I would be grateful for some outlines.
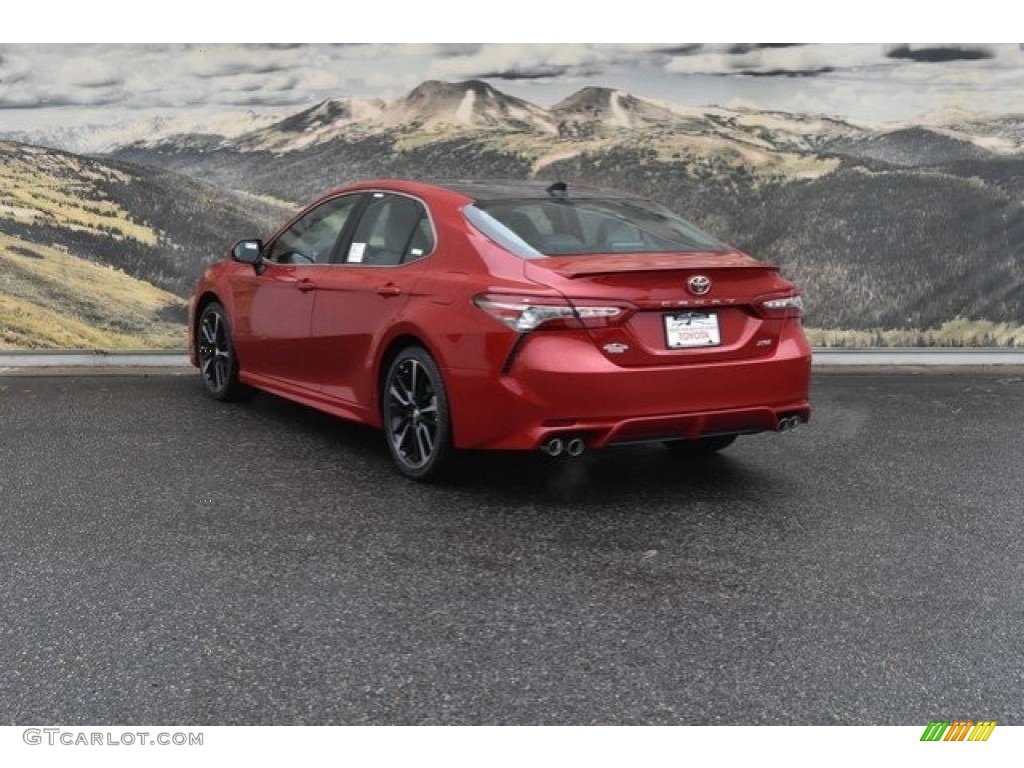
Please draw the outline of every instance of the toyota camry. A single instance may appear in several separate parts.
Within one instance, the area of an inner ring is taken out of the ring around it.
[[[219,400],[238,400],[254,387],[341,417],[381,428],[397,470],[418,481],[438,477],[458,449],[536,450],[571,457],[612,445],[656,441],[687,457],[719,451],[741,435],[792,429],[809,418],[810,350],[802,329],[803,304],[797,288],[773,267],[713,238],[660,205],[632,195],[557,182],[424,182],[390,180],[366,181],[335,189],[314,201],[266,239],[242,239],[201,277],[189,304],[190,354],[208,394]]]

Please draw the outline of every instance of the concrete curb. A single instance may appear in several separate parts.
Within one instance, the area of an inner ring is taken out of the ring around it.
[[[898,348],[851,350],[828,348],[814,348],[814,366],[823,368],[842,367],[884,367],[888,366],[907,367],[928,367],[932,366],[953,367],[1024,366],[1024,349],[1000,348]]]
[[[0,353],[0,370],[7,368],[104,368],[109,367],[126,368],[165,368],[190,367],[186,351],[138,351],[110,352],[98,350],[47,351],[37,350],[16,351],[3,349]]]
[[[814,369],[819,370],[884,369],[979,368],[1015,366],[1024,368],[1024,350],[995,348],[904,348],[851,350],[817,347],[814,351]],[[51,351],[35,350],[0,350],[0,373],[22,372],[47,373],[85,372],[150,373],[185,373],[194,371],[184,350],[160,351],[124,351],[112,352],[96,350]]]

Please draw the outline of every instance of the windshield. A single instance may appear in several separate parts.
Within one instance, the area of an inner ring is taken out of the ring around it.
[[[722,252],[728,250],[726,246],[666,209],[640,200],[628,199],[522,200],[479,201],[463,209],[467,219],[484,234],[508,250],[524,258],[564,255],[669,252]]]

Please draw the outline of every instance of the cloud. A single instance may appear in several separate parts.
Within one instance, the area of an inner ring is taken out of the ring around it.
[[[0,53],[0,83],[9,86],[33,79],[35,69],[30,58],[16,51]]]
[[[535,67],[512,68],[499,71],[479,73],[476,77],[483,79],[522,80],[553,78],[566,75],[569,71],[570,67],[544,66]]]
[[[772,108],[869,115],[876,111],[888,118],[963,100],[1001,112],[1024,112],[1024,52],[1016,45],[795,44],[781,43],[706,44],[685,43],[573,44],[370,44],[52,45],[0,44],[0,110],[9,108],[10,123],[28,124],[27,111],[40,106],[66,106],[59,119],[74,122],[81,114],[188,109],[208,111],[249,107],[286,114],[326,99],[348,96],[394,98],[427,79],[449,80],[486,79],[511,94],[540,104],[554,103],[585,84],[603,85],[679,103],[712,104],[738,99]],[[895,96],[914,93],[913,100]]]
[[[466,54],[462,46],[430,43],[369,43],[367,44],[353,44],[338,52],[338,58],[350,60],[368,59],[373,60],[379,65],[385,66],[389,63],[397,60],[451,58]],[[476,46],[469,46],[466,48],[476,48]],[[312,49],[320,46],[311,46]]]
[[[255,50],[298,50],[307,47],[308,43],[248,43],[243,45],[244,48]]]
[[[293,90],[299,85],[300,79],[294,74],[281,70],[276,70],[270,77],[265,74],[247,73],[222,76],[217,83],[217,89],[223,92],[270,93]]]
[[[734,44],[729,46],[728,53],[733,54],[744,54],[759,50],[770,49],[778,49],[804,46],[800,43],[756,43],[754,44]]]
[[[37,100],[32,100],[27,102],[20,99],[15,96],[0,96],[0,110],[9,110],[13,111],[18,110],[38,110],[41,105]]]
[[[601,71],[602,66],[622,55],[620,49],[612,46],[598,46],[583,44],[495,44],[481,47],[473,53],[454,57],[435,59],[429,64],[428,77],[436,79],[449,79],[486,78],[514,80],[523,80],[555,77],[568,78],[590,76]]]
[[[704,45],[700,44],[681,44],[670,46],[659,46],[652,49],[651,52],[655,53],[671,55],[692,55],[698,53],[704,49]]]
[[[123,68],[118,61],[112,61],[109,53],[101,51],[96,55],[74,55],[66,57],[62,62],[58,71],[55,85],[60,89],[69,88],[100,88],[120,86],[123,82]]]
[[[737,75],[775,77],[804,77],[831,73],[842,70],[853,70],[882,65],[885,61],[881,45],[797,44],[741,44],[737,45],[707,45],[698,53],[669,57],[664,66],[666,71],[680,74]]]
[[[13,65],[7,61],[2,61],[0,64],[0,84],[11,86],[24,81],[30,78],[31,70],[29,67],[18,67]]]
[[[885,55],[891,59],[900,59],[925,63],[945,63],[959,61],[972,61],[992,59],[996,56],[989,48],[977,46],[921,46],[899,45],[888,50]]]
[[[454,58],[474,55],[480,52],[483,48],[483,44],[476,43],[474,44],[439,44],[434,54],[442,58]]]
[[[819,67],[819,68],[804,70],[791,69],[787,70],[783,69],[771,70],[740,70],[735,72],[735,74],[755,77],[787,77],[791,78],[812,77],[833,72],[836,70],[831,67]]]
[[[58,107],[78,107],[82,106],[81,100],[75,96],[61,95],[26,96],[22,98],[14,95],[0,97],[0,109],[27,110]],[[117,93],[108,93],[100,96],[94,96],[88,105],[101,107],[119,104],[121,99]]]
[[[360,79],[352,79],[348,81],[352,90],[356,90],[361,87],[368,88],[377,93],[394,93],[398,91],[408,91],[424,79],[408,72],[385,72],[380,70],[371,72]]]
[[[287,108],[297,106],[294,97],[287,92],[269,93],[239,90],[223,92],[220,96],[220,104],[241,108],[260,108],[264,107],[279,108]],[[203,100],[195,101],[195,106],[206,106],[207,102]]]
[[[271,74],[286,71],[289,67],[284,65],[269,63],[259,63],[249,60],[234,57],[217,60],[216,55],[204,56],[204,61],[200,64],[192,64],[191,69],[192,73],[198,77],[208,79],[231,77],[239,75],[248,75]]]

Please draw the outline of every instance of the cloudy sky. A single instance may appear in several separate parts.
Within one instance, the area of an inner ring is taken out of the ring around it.
[[[160,113],[211,112],[242,109],[286,115],[326,98],[348,96],[397,97],[426,79],[461,80],[480,77],[507,92],[546,107],[585,85],[604,85],[685,105],[744,105],[767,109],[826,113],[866,121],[900,121],[954,109],[996,113],[1024,113],[1024,51],[1020,44],[640,44],[373,44],[334,45],[162,44],[0,44],[0,132],[116,121]]]

